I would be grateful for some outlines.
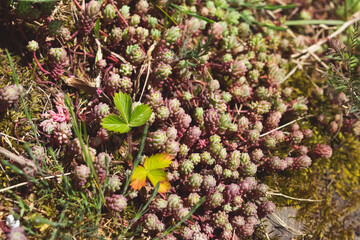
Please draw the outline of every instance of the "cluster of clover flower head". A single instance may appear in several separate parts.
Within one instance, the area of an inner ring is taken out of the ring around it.
[[[129,93],[133,90],[132,89],[133,84],[132,79],[125,75],[130,75],[132,70],[132,65],[125,64],[119,69],[121,70],[115,69],[110,74],[105,83],[107,91],[112,93],[120,91]]]
[[[116,191],[120,190],[120,188],[122,185],[121,179],[117,176],[115,175],[110,177],[109,176],[107,188],[112,192],[116,192]]]
[[[185,239],[194,239],[196,235],[201,239],[217,238],[228,239],[250,236],[261,218],[275,211],[275,205],[266,198],[267,186],[257,180],[257,173],[300,169],[308,167],[311,163],[307,147],[301,144],[304,139],[312,137],[312,132],[309,128],[302,130],[295,125],[287,136],[282,130],[274,131],[283,119],[306,113],[307,100],[301,97],[291,100],[289,96],[282,99],[281,82],[287,69],[286,61],[277,55],[267,57],[263,53],[272,45],[263,37],[259,36],[251,38],[251,46],[258,50],[238,57],[228,56],[218,59],[215,53],[209,60],[222,64],[218,69],[216,64],[208,69],[218,80],[205,77],[202,84],[191,86],[179,84],[183,91],[171,94],[173,79],[177,74],[188,83],[199,73],[185,66],[190,74],[186,76],[180,74],[177,68],[183,65],[179,61],[179,66],[170,68],[177,60],[178,52],[169,47],[174,40],[166,34],[179,31],[174,27],[166,32],[164,37],[167,47],[161,49],[155,59],[154,78],[150,83],[153,87],[146,96],[146,101],[155,112],[146,141],[149,150],[159,152],[171,152],[175,160],[168,170],[168,178],[175,194],[169,194],[165,199],[157,198],[151,205],[151,220],[155,222],[159,221],[166,224],[169,218],[178,220],[205,195],[206,201],[198,210],[201,221],[193,220],[198,227],[187,226],[180,232],[173,235]],[[223,45],[218,40],[219,48],[229,48],[229,51],[240,51],[229,47],[238,44],[235,36],[223,36],[223,32],[227,25],[214,24],[213,28],[222,33],[217,33],[216,39],[220,40],[225,37],[228,45]],[[286,144],[292,144],[297,150],[287,152],[287,158],[267,154]],[[171,151],[167,146],[169,141],[176,142],[176,151]],[[180,31],[194,31],[184,21],[184,28],[179,27]],[[148,219],[143,222],[149,230],[156,231],[149,226]],[[233,109],[233,104],[241,104],[242,109]],[[249,36],[249,30],[244,29],[244,35]],[[162,81],[162,88],[158,87],[158,81]],[[195,32],[202,33],[200,27]],[[260,77],[268,74],[268,78]],[[181,37],[175,40],[181,42]],[[258,63],[254,59],[260,59]]]
[[[38,50],[39,50],[39,43],[37,41],[33,40],[32,40],[28,42],[27,48],[30,52],[34,52]]]
[[[107,206],[113,211],[119,213],[123,211],[127,206],[128,205],[126,197],[122,196],[124,195],[113,194],[111,197],[107,197],[105,198]]]
[[[85,158],[87,155],[90,159],[94,160],[96,155],[96,149],[93,148],[88,146],[84,143],[83,148],[78,138],[76,138],[72,140],[71,141],[67,146],[67,150],[69,150],[65,153],[72,158],[76,158],[80,161],[86,161]]]
[[[150,231],[157,232],[162,232],[165,230],[165,226],[158,218],[156,214],[150,213],[148,214],[146,214],[143,218],[143,224],[144,228],[145,228]]]
[[[78,156],[82,156],[83,153],[82,150],[80,142],[78,138],[76,138],[72,140],[71,141],[68,145],[68,149],[70,154],[73,156],[78,157]]]
[[[213,24],[181,13],[172,8],[168,8],[165,0],[156,1],[157,6],[164,7],[177,24],[165,26],[166,22],[158,18],[158,10],[146,0],[135,1],[131,0],[109,2],[101,5],[98,0],[87,1],[79,16],[78,24],[69,25],[67,30],[56,22],[51,21],[52,32],[64,39],[70,39],[70,32],[81,36],[75,38],[83,48],[75,49],[70,44],[62,48],[52,43],[49,55],[52,79],[56,79],[64,74],[64,68],[69,61],[74,61],[78,58],[85,59],[84,72],[90,76],[92,68],[101,80],[101,89],[110,97],[116,92],[131,93],[133,98],[149,105],[153,112],[148,122],[150,126],[146,137],[144,154],[149,155],[162,152],[171,154],[173,158],[172,164],[166,170],[171,187],[169,193],[156,197],[150,205],[148,213],[141,218],[140,222],[151,239],[188,214],[190,210],[205,196],[205,203],[194,213],[193,224],[186,223],[183,229],[165,237],[165,239],[239,239],[251,235],[261,219],[275,210],[275,205],[267,199],[268,186],[259,179],[264,174],[308,168],[311,163],[311,157],[331,158],[331,147],[324,145],[309,147],[306,140],[313,136],[312,130],[304,127],[300,123],[276,130],[280,126],[306,114],[308,101],[283,83],[289,68],[288,60],[281,54],[281,49],[287,49],[288,56],[297,47],[288,37],[286,32],[275,34],[271,30],[241,22],[241,14],[234,9],[242,6],[236,1],[182,1],[182,8],[213,20]],[[43,131],[53,139],[57,146],[68,144],[68,148],[73,156],[84,158],[78,139],[73,139],[70,122],[63,107],[41,123]],[[90,126],[97,127],[89,132],[90,146],[98,149],[109,140],[109,133],[98,125],[102,119],[115,110],[102,94],[92,96],[95,103],[82,115],[91,117]],[[123,211],[131,200],[138,196],[138,191],[133,191],[126,197],[116,194],[121,187],[123,179],[115,176],[110,167],[107,190],[110,194],[106,199],[108,207],[117,212]],[[107,174],[106,158],[111,162],[110,154],[102,152],[97,155],[95,149],[92,155],[95,171],[102,184]],[[84,164],[74,167],[74,176],[79,186],[84,186],[89,177],[89,170]],[[39,43],[31,41],[28,45],[29,51],[36,51],[43,46],[39,39]],[[132,128],[135,148],[142,128]],[[100,22],[99,38],[94,36],[94,25],[98,18]],[[328,123],[335,132],[340,126],[337,118]],[[360,133],[360,123],[351,124],[352,132]],[[96,52],[101,44],[102,58],[95,60]],[[100,42],[99,46],[89,47],[91,42]]]
[[[328,145],[322,144],[318,144],[313,148],[312,153],[313,154],[317,157],[328,159],[330,159],[332,155],[332,148]]]
[[[19,84],[19,89],[15,84],[13,85],[7,85],[4,87],[0,89],[0,112],[4,112],[10,106],[15,102],[18,101],[20,94],[23,90],[22,86],[20,85]]]

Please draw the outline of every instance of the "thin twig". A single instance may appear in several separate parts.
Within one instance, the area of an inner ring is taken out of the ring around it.
[[[18,155],[20,155],[20,154],[13,146],[11,142],[7,136],[4,136],[4,139],[5,141],[13,151],[14,152]]]
[[[75,4],[79,9],[81,11],[83,11],[83,9],[80,5],[77,0],[73,0]]]
[[[147,52],[147,56],[140,68],[139,73],[137,76],[137,78],[134,87],[135,89],[133,94],[133,98],[135,101],[135,97],[138,92],[139,92],[140,88],[140,79],[145,70],[147,69],[147,73],[144,85],[142,90],[141,95],[139,99],[139,103],[141,100],[146,87],[151,70],[151,65],[152,57],[151,55],[157,44],[157,42],[154,42],[149,48]]]
[[[5,197],[4,196],[4,200],[14,203],[19,204],[19,202],[15,200]],[[33,207],[32,208],[32,209],[44,214],[46,214],[48,213],[40,209]]]
[[[142,67],[144,66],[143,71],[147,68],[147,73],[143,88],[139,99],[139,102],[141,102],[142,97],[146,87],[151,70],[151,65],[152,57],[151,55],[156,46],[157,42],[154,42],[150,47],[148,51],[147,52],[147,59],[145,60],[146,62]],[[139,81],[142,74],[141,69],[138,76],[138,81]]]
[[[301,117],[285,124],[279,127],[265,133],[260,135],[260,137],[263,137],[273,132],[283,128],[296,122],[302,119],[314,116],[315,115],[310,115],[302,117]]]
[[[305,235],[305,234],[301,232],[301,231],[289,226],[278,216],[274,213],[272,213],[272,215],[282,227],[286,229],[290,232],[295,235]]]
[[[353,15],[351,19],[343,24],[338,30],[334,32],[324,39],[321,40],[307,48],[303,50],[299,53],[294,54],[290,57],[295,58],[300,57],[301,55],[305,55],[301,57],[304,58],[308,58],[310,52],[316,52],[319,48],[320,50],[321,45],[325,43],[330,39],[335,37],[341,33],[345,30],[350,26],[360,20],[360,11],[359,11],[354,14]]]
[[[273,192],[267,192],[267,195],[274,196],[280,196],[290,199],[299,201],[312,202],[321,202],[325,200],[319,200],[309,199],[297,198],[285,195],[285,194]]]
[[[19,156],[15,154],[0,146],[0,154],[2,154],[16,162],[20,165],[23,166],[28,166],[35,170],[36,172],[37,168],[33,161],[25,158],[21,156]]]
[[[111,55],[112,55],[119,59],[124,63],[128,63],[128,62],[125,58],[118,54],[112,51],[105,46],[103,45],[101,45],[102,48],[111,53]]]
[[[8,191],[6,190],[11,190],[11,189],[19,187],[30,183],[32,182],[24,182],[14,185],[1,189],[0,188],[0,193],[3,192]],[[58,177],[62,177],[63,175],[66,176],[70,175],[72,173],[63,173],[65,174],[61,174],[50,176],[40,178],[39,180],[46,180]]]
[[[299,67],[299,65],[298,65],[292,69],[284,78],[284,79],[281,80],[281,83],[285,82],[286,80],[294,74]]]
[[[270,240],[269,234],[267,233],[265,233],[265,235],[267,239],[268,240]]]
[[[11,136],[4,133],[1,133],[0,131],[0,135],[1,135],[8,138],[19,141],[23,143],[24,143],[26,142],[20,139],[18,139],[16,138]]]
[[[1,163],[0,162],[0,167],[1,169],[4,173],[8,181],[10,181],[10,179],[8,175],[3,167]]]
[[[49,75],[50,73],[50,72],[44,69],[38,60],[36,54],[35,50],[33,53],[33,57],[36,63],[39,68],[45,75]]]
[[[327,71],[329,68],[329,66],[324,63],[314,52],[310,52],[308,53],[316,59],[314,60],[317,60]]]

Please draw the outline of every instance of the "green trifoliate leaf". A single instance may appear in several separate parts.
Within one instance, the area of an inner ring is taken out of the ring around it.
[[[125,133],[131,130],[131,127],[129,127],[128,123],[124,122],[119,116],[115,115],[107,115],[102,121],[102,127],[108,130],[121,133]]]
[[[117,93],[115,93],[114,100],[114,102],[122,117],[125,122],[125,123],[129,123],[131,117],[132,101],[130,96],[121,92]]]
[[[146,104],[141,104],[135,108],[133,113],[132,113],[129,125],[132,127],[137,127],[142,125],[146,123],[146,122],[150,117],[152,113],[152,109]]]

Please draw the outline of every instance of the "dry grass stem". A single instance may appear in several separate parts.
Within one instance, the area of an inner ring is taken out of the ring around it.
[[[279,196],[294,200],[300,201],[311,202],[321,202],[325,200],[317,200],[311,199],[295,198],[281,193],[271,192],[267,192],[267,195],[274,196]]]
[[[7,187],[6,188],[0,189],[0,193],[3,192],[16,188],[22,186],[29,184],[31,182],[23,182],[21,183]],[[50,176],[45,177],[38,179],[41,180],[46,180],[55,178],[59,177],[66,176],[70,175],[72,173],[63,173],[65,174],[61,174]]]
[[[320,40],[316,43],[305,49],[304,49],[299,53],[294,54],[290,57],[295,58],[297,58],[301,56],[302,59],[305,59],[309,57],[309,53],[311,52],[315,52],[320,49],[321,45],[325,43],[330,39],[335,37],[341,33],[349,27],[360,20],[360,11],[359,11],[352,15],[352,16],[350,20],[346,22],[336,31],[324,39]]]

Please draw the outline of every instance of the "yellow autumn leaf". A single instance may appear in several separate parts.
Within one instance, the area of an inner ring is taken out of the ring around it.
[[[162,169],[159,169],[155,170],[151,170],[149,171],[147,176],[154,187],[159,181],[160,183],[160,184],[158,192],[163,193],[167,192],[168,191],[170,187],[170,183],[167,180],[167,173]]]
[[[153,155],[149,157],[145,160],[144,165],[145,169],[149,170],[162,169],[168,167],[171,163],[171,159],[172,159],[171,155],[165,153],[161,153],[159,154]]]
[[[164,168],[168,167],[171,163],[172,158],[171,155],[164,153],[153,155],[145,159],[144,166],[138,166],[134,171],[133,175],[131,179],[131,186],[134,190],[138,190],[146,185],[146,178],[148,178],[154,187],[160,181],[160,186],[158,192],[160,193],[164,193],[168,191],[170,187],[170,183],[168,181],[166,171],[165,173]]]
[[[135,190],[138,190],[142,188],[142,187],[146,185],[147,170],[143,167],[142,166],[138,166],[134,171],[133,176],[132,174],[131,185],[130,183],[131,187]]]

